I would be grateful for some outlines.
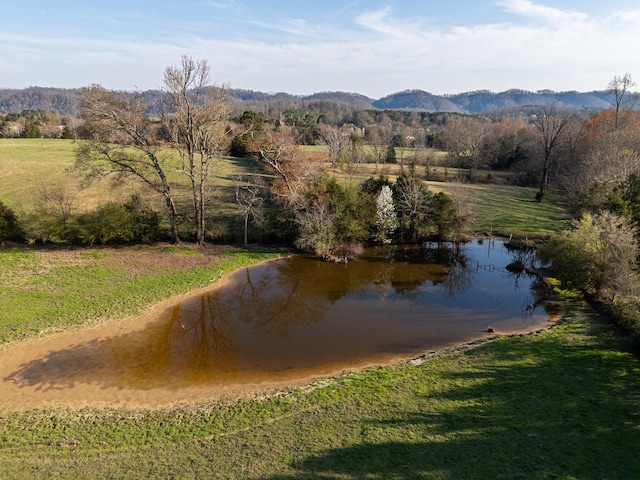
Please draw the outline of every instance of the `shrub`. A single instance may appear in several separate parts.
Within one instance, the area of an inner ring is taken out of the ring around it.
[[[159,232],[160,215],[142,202],[138,196],[134,195],[129,202],[122,204],[112,202],[101,206],[94,212],[85,216],[82,222],[80,238],[83,242],[91,244],[98,243],[106,244],[110,243],[143,242],[149,242],[158,238]]]
[[[12,209],[0,201],[0,242],[7,240],[16,239],[20,238],[21,234],[16,215],[15,214]]]
[[[571,286],[594,294],[599,298],[613,300],[616,296],[630,293],[636,280],[638,249],[636,230],[623,218],[608,211],[597,215],[586,214],[578,221],[574,222],[574,228],[553,237],[544,245],[539,248],[539,258],[550,265],[557,278]]]

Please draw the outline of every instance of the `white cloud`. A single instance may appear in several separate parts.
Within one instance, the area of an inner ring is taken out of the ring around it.
[[[555,24],[562,24],[568,22],[588,22],[589,16],[581,12],[564,10],[537,4],[529,0],[507,0],[498,2],[498,4],[504,7],[508,12],[530,18],[539,19]]]

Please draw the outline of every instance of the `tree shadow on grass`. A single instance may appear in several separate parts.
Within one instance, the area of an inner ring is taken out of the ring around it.
[[[529,342],[506,338],[501,346],[482,347],[463,355],[465,367],[457,372],[444,374],[442,380],[446,388],[424,386],[413,390],[424,406],[418,411],[408,412],[399,411],[390,418],[361,422],[359,443],[329,449],[290,464],[296,473],[290,476],[274,476],[270,479],[353,478],[386,478],[405,479],[422,478],[483,479],[546,478],[615,479],[640,478],[640,371],[636,362],[613,345],[610,331],[567,334],[559,338],[550,333]]]

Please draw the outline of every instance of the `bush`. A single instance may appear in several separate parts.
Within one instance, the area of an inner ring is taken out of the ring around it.
[[[12,209],[0,201],[0,242],[7,240],[16,240],[21,237],[21,233],[16,216]]]
[[[608,211],[597,215],[586,214],[574,224],[574,229],[562,233],[553,237],[544,245],[539,248],[539,257],[543,262],[550,263],[556,277],[571,287],[595,294],[597,299],[613,300],[619,295],[625,296],[631,292],[636,281],[638,246],[636,230],[623,218]]]
[[[107,244],[111,243],[144,242],[149,242],[158,238],[159,234],[160,215],[145,205],[135,194],[127,204],[108,203],[100,207],[94,212],[85,216],[81,224],[81,240],[85,243],[93,244],[98,243]]]

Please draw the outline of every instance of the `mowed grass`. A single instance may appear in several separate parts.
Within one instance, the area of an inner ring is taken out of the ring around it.
[[[542,203],[535,201],[535,189],[493,184],[464,184],[440,182],[427,182],[432,191],[450,193],[455,189],[464,189],[469,202],[473,204],[473,216],[472,229],[474,233],[522,237],[544,237],[567,227],[569,219],[561,196],[549,191]],[[38,191],[40,185],[66,185],[69,191],[76,191],[81,182],[81,176],[68,170],[74,165],[76,143],[70,140],[20,139],[0,139],[0,199],[22,212],[28,212],[37,207],[40,197]],[[213,220],[212,232],[216,233],[216,217],[222,220],[221,224],[233,223],[238,214],[233,189],[238,175],[257,172],[257,165],[252,160],[237,158],[224,158],[214,165],[214,199],[211,209]],[[77,210],[89,209],[108,201],[121,201],[134,192],[141,192],[159,212],[164,210],[164,199],[134,182],[114,188],[108,178],[86,189],[78,192]],[[187,211],[190,203],[187,178],[175,172],[178,166],[176,156],[169,151],[163,153],[169,158],[168,173],[175,183],[174,194],[178,203]],[[382,165],[377,171],[374,164],[359,165],[354,173],[338,169],[333,172],[345,181],[362,180],[370,176],[377,176],[383,172]],[[384,173],[393,181],[402,171],[401,164],[389,164],[384,166]]]
[[[472,231],[479,234],[489,234],[505,237],[513,236],[517,238],[535,238],[546,237],[569,227],[571,218],[567,211],[564,199],[559,195],[553,192],[546,192],[543,202],[538,202],[534,199],[538,189],[503,185],[483,184],[467,184],[460,186],[453,184],[431,182],[430,187],[434,190],[449,193],[456,189],[464,189],[469,202],[473,205],[472,210]]]
[[[105,178],[86,187],[82,173],[73,170],[77,142],[70,140],[48,139],[0,139],[0,200],[8,204],[19,212],[31,212],[39,207],[41,200],[40,191],[42,187],[62,187],[70,195],[75,196],[75,212],[90,210],[109,201],[126,201],[132,193],[137,193],[150,202],[153,207],[159,211],[164,211],[164,201],[162,197],[135,180],[129,183],[114,185],[110,178]],[[235,213],[233,202],[233,187],[237,176],[253,171],[255,166],[248,159],[224,158],[213,164],[212,173],[214,188],[214,197],[212,209],[223,216]],[[160,155],[165,159],[166,173],[172,183],[175,201],[186,209],[190,203],[189,179],[179,172],[180,165],[176,153],[167,148]]]
[[[245,265],[280,256],[278,252],[247,251],[229,247],[214,249],[181,248],[145,246],[141,247],[89,249],[0,249],[0,337],[0,346],[5,343],[58,331],[117,319],[140,312],[152,303],[198,288],[213,284],[224,274]]]
[[[20,413],[0,412],[0,474],[4,479],[41,478],[90,478],[333,479],[602,479],[631,479],[640,478],[640,369],[636,360],[620,348],[609,326],[596,316],[578,309],[559,327],[536,334],[495,339],[427,357],[421,365],[403,364],[332,378],[298,389],[284,390],[251,400],[232,400],[160,410],[37,410]]]

